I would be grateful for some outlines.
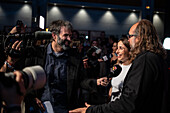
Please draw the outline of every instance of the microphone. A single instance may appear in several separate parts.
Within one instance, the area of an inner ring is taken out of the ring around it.
[[[117,77],[119,75],[122,70],[121,66],[119,65],[114,65],[111,69],[109,74],[107,78],[110,79],[108,78]]]

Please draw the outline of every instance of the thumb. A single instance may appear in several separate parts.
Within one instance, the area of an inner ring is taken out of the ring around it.
[[[92,105],[89,104],[88,105],[86,101],[85,103],[85,105],[87,108]]]

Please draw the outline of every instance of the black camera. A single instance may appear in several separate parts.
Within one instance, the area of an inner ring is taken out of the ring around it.
[[[7,56],[8,55],[14,58],[18,58],[22,56],[23,54],[27,54],[25,55],[28,56],[31,54],[36,53],[34,52],[35,50],[36,45],[37,47],[36,43],[37,44],[36,42],[39,40],[44,40],[44,39],[48,41],[49,40],[50,40],[52,36],[51,32],[41,31],[37,31],[33,33],[16,34],[11,34],[4,37],[6,37],[4,41],[4,45],[3,43]],[[17,41],[22,41],[22,43],[20,45],[20,51],[14,50],[12,49],[12,45]]]
[[[33,66],[24,68],[21,72],[23,74],[24,84],[27,92],[29,92],[33,90],[37,90],[38,89],[43,88],[44,84],[45,86],[46,80],[46,75],[42,67],[37,65],[38,66]],[[2,75],[0,78],[0,82],[6,86],[7,85],[8,87],[13,85],[13,84],[15,81],[15,75],[11,72],[7,73],[5,73],[3,77]],[[12,82],[9,82],[10,81]]]
[[[101,49],[95,46],[92,46],[87,52],[84,58],[82,59],[88,59],[88,65],[94,67],[96,67],[98,64],[99,63],[98,60],[100,57]]]

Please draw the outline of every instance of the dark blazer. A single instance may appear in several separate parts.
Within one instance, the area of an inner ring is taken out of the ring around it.
[[[165,64],[165,62],[160,56],[150,52],[144,52],[136,57],[136,58],[133,62],[131,67],[125,79],[124,84],[124,85],[121,97],[113,102],[110,102],[110,103],[97,106],[92,106],[87,109],[86,113],[168,113],[167,108],[169,103],[167,102],[168,100],[168,82],[167,69],[168,69]]]
[[[82,60],[78,57],[76,56],[75,51],[73,54],[72,49],[71,49],[67,51],[66,50],[67,56],[62,56],[65,57],[66,57],[68,62],[67,63],[67,80],[66,78],[67,84],[67,93],[61,92],[55,88],[57,84],[62,85],[64,85],[57,82],[56,84],[56,78],[54,81],[53,77],[54,65],[50,65],[52,66],[47,68],[49,68],[48,71],[47,81],[46,83],[44,92],[41,99],[43,101],[49,101],[55,106],[60,106],[60,104],[66,100],[67,102],[67,106],[63,106],[65,110],[76,109],[74,108],[82,107],[80,103],[79,97],[80,93],[80,83],[84,78],[85,77],[83,71],[82,72],[83,68]],[[55,95],[58,93],[64,93],[62,94],[67,96],[64,99],[62,95],[62,98],[61,98]],[[49,53],[51,54],[52,52],[50,48],[49,50],[50,44],[48,48],[47,48]],[[54,55],[51,55],[50,60],[54,60],[55,58],[56,57],[51,57]],[[56,101],[58,100],[54,97],[56,97],[61,100]],[[60,88],[64,87],[66,86],[62,86]],[[46,58],[46,57],[47,56],[43,57]],[[52,74],[49,73],[52,72]],[[55,111],[58,112],[60,111]],[[45,62],[45,59],[44,60]]]

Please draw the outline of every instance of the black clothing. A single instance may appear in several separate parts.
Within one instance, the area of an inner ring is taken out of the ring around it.
[[[57,53],[56,55],[52,49],[51,44],[49,44],[49,46],[47,48],[46,59],[45,68],[44,68],[47,75],[47,81],[46,83],[44,92],[42,96],[42,101],[50,101],[53,107],[54,112],[57,113],[63,113],[68,112],[68,110],[77,108],[78,107],[82,107],[79,102],[79,98],[80,92],[79,93],[80,83],[85,76],[84,76],[82,70],[82,64],[81,59],[79,59],[72,53],[72,49],[65,51],[61,53]]]
[[[167,69],[168,69],[165,64],[165,62],[160,56],[150,52],[144,52],[136,57],[136,58],[133,62],[131,67],[125,79],[124,84],[123,91],[122,89],[122,94],[119,99],[116,100],[107,104],[100,105],[96,106],[92,106],[87,109],[86,113],[168,113],[167,109],[168,107],[168,82]]]

